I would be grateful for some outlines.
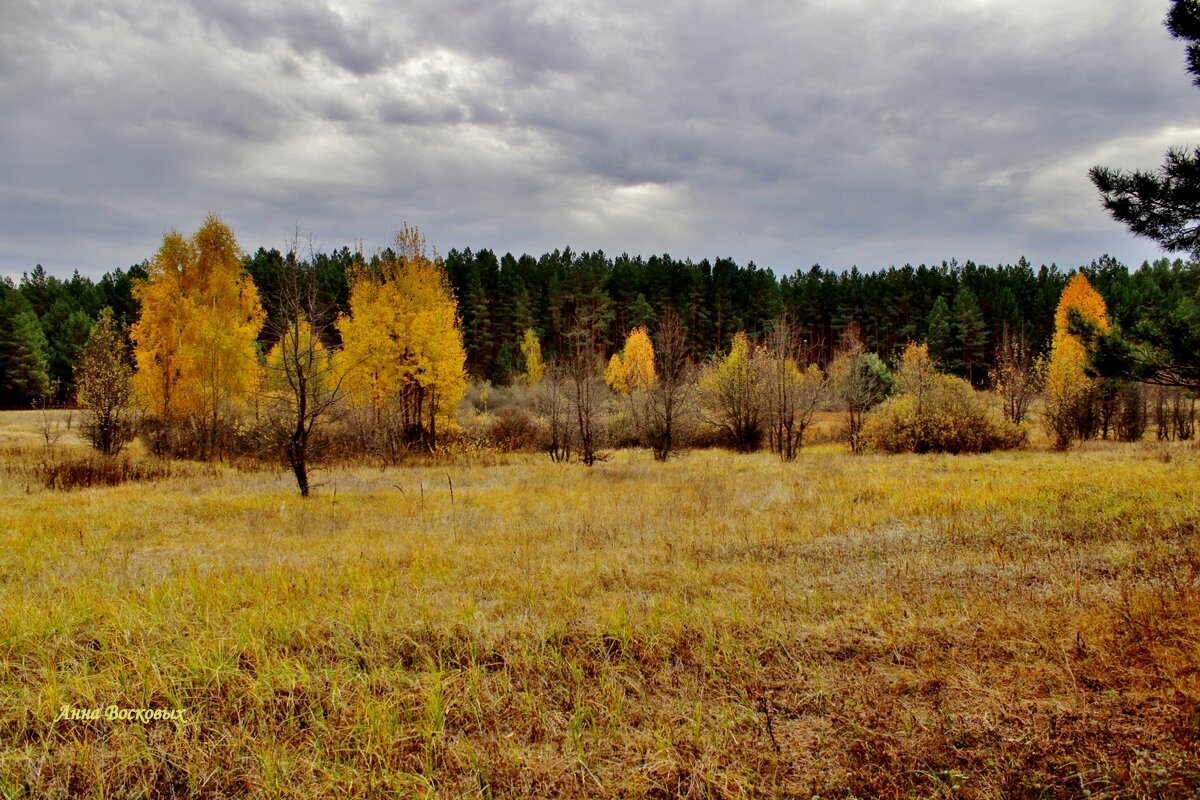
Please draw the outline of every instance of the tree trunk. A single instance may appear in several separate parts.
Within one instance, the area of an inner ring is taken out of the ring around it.
[[[307,416],[307,387],[303,376],[301,374],[297,394],[297,407],[296,424],[287,446],[287,456],[296,479],[302,498],[308,498],[310,490],[307,472],[307,446],[308,430],[305,425]]]

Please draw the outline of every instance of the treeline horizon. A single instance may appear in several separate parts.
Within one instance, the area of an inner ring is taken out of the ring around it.
[[[928,341],[932,357],[947,371],[985,388],[998,346],[1005,334],[1022,337],[1033,353],[1047,352],[1053,334],[1055,306],[1070,276],[1082,271],[1105,299],[1114,325],[1131,330],[1143,316],[1193,294],[1200,283],[1200,263],[1162,257],[1133,270],[1108,255],[1066,272],[1055,265],[1035,267],[1024,258],[1011,265],[988,266],[971,261],[887,268],[871,271],[826,269],[818,265],[778,278],[772,270],[726,258],[696,261],[663,255],[610,257],[602,251],[576,253],[570,247],[538,255],[497,254],[491,249],[451,249],[442,259],[459,310],[468,375],[474,380],[506,385],[524,370],[519,341],[528,328],[537,332],[547,361],[564,352],[575,313],[585,307],[596,320],[596,342],[608,356],[620,349],[628,332],[641,324],[650,328],[668,309],[679,315],[690,350],[698,360],[728,351],[736,332],[757,340],[769,333],[772,322],[784,314],[795,323],[819,365],[830,361],[844,332],[855,327],[867,350],[893,361],[910,341]],[[56,401],[72,401],[72,372],[91,325],[103,307],[112,307],[117,321],[130,326],[140,313],[131,287],[145,276],[145,262],[106,273],[96,282],[75,272],[68,280],[50,275],[39,265],[19,280],[0,279],[0,407],[28,408],[41,389],[12,385],[7,365],[43,347]],[[388,248],[368,256],[349,247],[299,256],[311,261],[316,274],[320,306],[329,322],[348,312],[351,271],[356,262],[375,267],[390,254]],[[269,319],[278,314],[278,282],[288,254],[261,247],[243,257],[243,266],[256,285]],[[268,324],[259,338],[263,353],[272,345]],[[336,347],[338,330],[330,329]]]

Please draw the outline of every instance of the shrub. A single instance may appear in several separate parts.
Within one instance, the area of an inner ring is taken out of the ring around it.
[[[536,449],[539,433],[531,412],[520,406],[509,405],[501,408],[496,412],[488,430],[488,437],[499,450],[507,452]]]
[[[1132,442],[1140,440],[1148,427],[1148,405],[1145,389],[1142,384],[1130,382],[1122,385],[1119,390],[1115,422],[1115,429],[1118,440],[1125,442]]]
[[[866,424],[862,435],[866,448],[883,452],[914,452],[978,453],[1018,447],[1025,443],[1026,434],[1022,428],[1001,418],[964,380],[946,375],[934,375],[922,396],[906,393],[886,401]]]
[[[702,374],[699,383],[703,397],[703,415],[707,423],[723,433],[729,446],[740,452],[752,452],[760,446],[763,435],[761,414],[762,400],[759,389],[764,375],[764,360],[743,331],[735,335],[729,354],[716,356]]]
[[[172,475],[171,463],[163,460],[135,460],[125,456],[115,456],[107,457],[90,454],[86,456],[43,462],[36,467],[36,475],[48,489],[69,490],[99,486],[115,486],[127,481],[148,481],[166,478]]]

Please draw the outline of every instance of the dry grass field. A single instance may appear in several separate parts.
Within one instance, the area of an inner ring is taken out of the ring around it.
[[[591,470],[531,455],[497,457],[485,466],[451,462],[399,468],[338,468],[317,474],[317,497],[302,502],[286,473],[184,465],[160,481],[65,492],[45,490],[32,471],[44,454],[34,415],[0,415],[0,796],[6,798],[217,797],[1194,797],[1200,781],[1200,451],[1190,444],[1090,445],[1062,454],[1034,449],[990,456],[853,456],[834,443],[806,449],[796,463],[706,450],[658,465],[645,453],[621,452]],[[64,707],[174,710],[183,720],[57,719]]]

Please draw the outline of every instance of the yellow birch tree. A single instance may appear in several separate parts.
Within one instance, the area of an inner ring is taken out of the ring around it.
[[[439,255],[428,256],[425,241],[417,229],[406,226],[396,235],[396,248],[383,256],[375,269],[361,269],[353,276],[349,315],[339,320],[344,346],[340,358],[357,366],[347,388],[352,403],[371,412],[378,425],[394,421],[407,441],[433,448],[439,433],[454,427],[454,411],[466,388],[465,355],[457,305]]]
[[[641,437],[645,434],[644,428],[649,416],[648,404],[649,399],[647,394],[655,381],[655,357],[653,345],[644,325],[633,329],[628,335],[622,352],[612,356],[605,371],[605,381],[614,392],[626,398],[630,416],[630,421],[636,436]]]
[[[134,286],[134,295],[142,305],[141,317],[131,330],[138,370],[134,386],[166,433],[189,421],[196,435],[194,443],[202,457],[213,458],[219,450],[222,430],[239,414],[257,379],[256,338],[264,319],[256,288],[242,266],[241,251],[230,227],[211,214],[189,240],[174,230],[166,234],[158,253],[149,265],[147,278]],[[162,437],[155,445],[161,449]]]

